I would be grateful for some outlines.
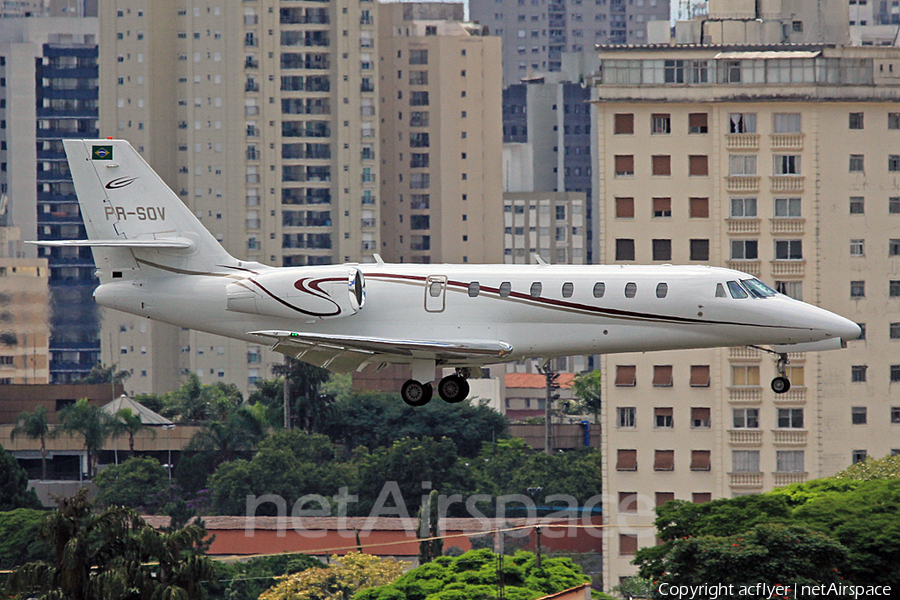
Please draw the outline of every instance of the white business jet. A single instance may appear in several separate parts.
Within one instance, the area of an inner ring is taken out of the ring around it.
[[[436,383],[441,399],[457,403],[469,394],[468,376],[480,366],[526,358],[738,346],[769,346],[778,357],[779,376],[771,382],[774,392],[783,393],[790,387],[784,368],[788,352],[838,349],[861,334],[858,325],[842,317],[776,292],[752,276],[735,270],[698,266],[597,266],[501,265],[386,264],[376,256],[377,263],[276,268],[231,257],[127,141],[117,140],[66,140],[65,148],[89,240],[38,242],[46,246],[91,246],[101,284],[94,293],[95,301],[102,306],[180,326],[249,341],[266,340],[278,352],[339,373],[394,363],[411,364],[412,378],[402,386],[401,395],[406,404],[418,406],[430,401],[436,366],[455,367],[455,373]]]

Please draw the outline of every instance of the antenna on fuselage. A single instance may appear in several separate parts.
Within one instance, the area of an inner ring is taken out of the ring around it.
[[[536,264],[540,266],[548,266],[549,264],[538,254],[534,254],[533,256]]]

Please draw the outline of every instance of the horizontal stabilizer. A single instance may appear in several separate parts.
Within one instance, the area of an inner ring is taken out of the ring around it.
[[[151,249],[192,249],[196,247],[192,240],[184,238],[169,238],[167,239],[147,239],[143,240],[127,239],[95,240],[67,240],[45,241],[30,241],[25,243],[47,247],[97,247],[120,248]]]

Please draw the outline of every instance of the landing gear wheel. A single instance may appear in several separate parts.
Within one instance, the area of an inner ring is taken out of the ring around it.
[[[418,381],[410,379],[403,384],[400,391],[402,399],[407,405],[417,407],[426,405],[431,399],[433,395],[433,386],[429,383],[423,384]]]
[[[470,386],[464,378],[457,375],[451,375],[441,379],[438,385],[438,392],[440,396],[445,402],[452,403],[457,403],[463,401],[468,395],[470,390]]]
[[[775,394],[783,394],[790,390],[791,385],[789,380],[786,377],[780,376],[773,379],[771,383],[771,388]]]

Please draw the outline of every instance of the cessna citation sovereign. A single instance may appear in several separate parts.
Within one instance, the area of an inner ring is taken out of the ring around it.
[[[551,266],[538,259],[538,265],[474,265],[386,264],[376,256],[376,263],[275,268],[231,257],[127,141],[117,140],[65,140],[65,148],[89,240],[36,242],[45,246],[91,246],[101,284],[93,295],[99,305],[180,326],[254,342],[265,340],[278,352],[339,373],[398,362],[411,365],[413,377],[402,386],[401,396],[408,405],[423,405],[431,399],[436,366],[455,367],[455,373],[437,382],[437,393],[447,402],[462,401],[470,392],[466,378],[481,366],[525,358],[737,346],[770,346],[778,358],[780,376],[771,382],[775,392],[783,393],[791,386],[783,371],[788,352],[836,349],[860,335],[860,327],[843,317],[777,293],[751,275],[733,270],[700,266]]]

